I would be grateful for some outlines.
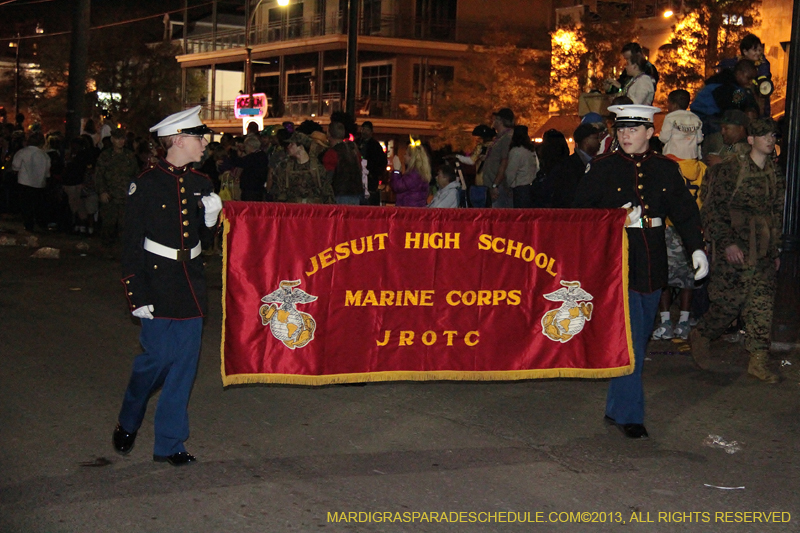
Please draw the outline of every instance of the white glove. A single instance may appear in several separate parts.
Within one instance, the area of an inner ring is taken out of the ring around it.
[[[221,198],[217,194],[212,192],[209,196],[204,196],[201,200],[205,208],[205,223],[207,227],[212,227],[216,224],[218,216],[221,211],[223,206]]]
[[[153,305],[145,305],[147,306],[142,306],[132,311],[132,315],[138,318],[143,319],[150,319],[150,320],[154,319],[152,312],[154,309]]]
[[[620,207],[629,211],[628,216],[626,222],[626,227],[641,227],[640,223],[642,210],[641,206],[637,205],[637,206],[631,209],[631,202],[629,202],[624,205]]]
[[[704,278],[708,275],[709,269],[709,265],[707,257],[704,251],[697,249],[692,254],[692,260],[693,266],[696,271],[694,276],[695,280],[699,280]]]

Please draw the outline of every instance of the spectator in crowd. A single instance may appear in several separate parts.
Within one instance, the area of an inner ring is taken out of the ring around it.
[[[704,139],[702,146],[703,160],[709,168],[714,166],[730,155],[746,153],[750,151],[750,146],[747,142],[747,127],[751,119],[741,110],[728,110],[723,115],[720,121],[721,125],[721,131],[710,135]]]
[[[655,94],[655,82],[653,78],[646,73],[647,60],[640,54],[636,54],[631,57],[625,68],[628,75],[628,79],[622,89],[622,94],[628,96],[634,104],[641,105],[652,105]]]
[[[736,58],[723,59],[720,63],[720,70],[733,69],[739,60],[743,59],[747,59],[753,62],[757,69],[757,75],[756,80],[760,88],[765,82],[767,83],[765,91],[770,91],[765,94],[757,94],[757,97],[763,98],[763,106],[759,111],[759,116],[771,116],[770,94],[773,88],[770,64],[764,54],[765,47],[760,38],[750,32],[741,41],[739,46],[740,52],[740,56]]]
[[[65,207],[62,183],[65,168],[63,152],[63,136],[58,132],[52,132],[46,138],[46,145],[45,150],[51,161],[50,174],[50,179],[47,180],[45,208],[45,212],[48,223],[48,228],[72,229],[70,226],[65,226],[65,210],[62,208]]]
[[[680,89],[671,92],[668,97],[667,107],[669,112],[665,118],[659,136],[664,145],[662,153],[666,156],[672,156],[676,160],[696,160],[701,157],[700,144],[703,140],[702,121],[697,115],[688,110],[690,102],[690,94],[685,90]]]
[[[459,208],[460,184],[457,178],[456,171],[454,167],[450,165],[443,165],[438,172],[436,178],[438,190],[428,207],[431,208]]]
[[[364,194],[364,185],[362,181],[362,175],[361,156],[355,143],[345,139],[347,135],[344,124],[334,121],[329,125],[328,136],[330,147],[323,156],[323,164],[331,179],[337,204],[359,205]]]
[[[206,155],[200,168],[200,172],[208,176],[214,185],[215,193],[219,193],[221,187],[220,176],[220,163],[226,156],[225,151],[221,146],[219,142],[212,142],[208,144],[206,151]]]
[[[71,138],[69,154],[66,162],[63,180],[64,191],[68,199],[69,205],[73,220],[73,229],[75,233],[86,233],[89,225],[88,214],[85,203],[84,190],[84,184],[87,178],[87,174],[92,166],[92,155],[85,143],[84,137]]]
[[[291,203],[298,203],[317,204],[322,203],[331,204],[335,203],[331,177],[330,173],[326,172],[321,162],[316,158],[309,156],[308,151],[312,144],[311,137],[296,130],[289,139],[287,147],[287,153],[289,157],[285,159],[275,173],[275,180],[276,201]]]
[[[659,307],[660,322],[654,330],[652,336],[654,340],[678,338],[687,340],[690,330],[690,314],[695,287],[694,273],[680,237],[668,218],[665,230],[665,240],[667,248],[668,270],[667,284],[662,291]],[[699,143],[703,141],[702,120],[689,110],[690,94],[684,90],[675,90],[668,95],[668,108],[670,112],[665,118],[660,137],[664,144],[663,154],[678,163],[686,185],[700,208],[699,192],[707,166],[699,160]],[[670,310],[672,303],[673,290],[679,291],[679,317],[677,324],[673,326]]]
[[[121,129],[113,129],[110,135],[112,145],[111,149],[103,151],[98,158],[95,171],[94,179],[99,197],[101,222],[101,236],[103,246],[112,246],[120,234],[124,221],[124,207],[130,184],[139,173],[139,167],[134,154],[125,148],[125,131]]]
[[[706,237],[716,252],[713,257],[713,271],[708,290],[711,306],[690,334],[691,351],[696,363],[702,368],[708,363],[709,343],[720,336],[740,312],[747,328],[744,345],[751,356],[747,373],[765,382],[776,383],[780,378],[768,368],[774,296],[776,288],[776,273],[780,266],[780,236],[785,197],[785,178],[772,159],[776,138],[776,126],[770,117],[750,121],[747,140],[753,149],[747,154],[739,154],[727,159],[710,170],[708,184],[704,187],[702,217]]]
[[[532,193],[532,184],[539,169],[539,162],[533,145],[530,139],[527,126],[518,125],[514,127],[510,147],[506,169],[506,183],[512,192],[514,208],[533,208]]]
[[[513,208],[513,196],[507,184],[505,175],[513,132],[514,122],[514,112],[508,108],[503,108],[493,113],[493,126],[498,135],[487,153],[483,167],[483,182],[485,186],[490,187],[490,193],[493,207],[500,208]]]
[[[244,149],[245,155],[242,157],[236,156],[230,157],[230,165],[237,167],[242,169],[240,176],[241,201],[264,201],[265,197],[265,187],[267,182],[269,170],[269,158],[261,148],[261,142],[259,136],[250,134],[244,139]]]
[[[359,148],[363,159],[366,160],[368,175],[368,183],[367,188],[370,195],[368,201],[369,205],[379,205],[380,201],[380,195],[378,191],[378,185],[385,178],[387,163],[387,157],[381,145],[373,136],[374,132],[372,122],[366,120],[361,126],[361,140]]]
[[[754,63],[748,59],[740,59],[732,70],[726,69],[708,79],[705,85],[712,87],[713,98],[719,111],[723,113],[730,109],[744,110],[751,107],[759,110],[764,106],[759,106],[754,91],[754,82],[757,76],[757,68]]]
[[[426,151],[419,140],[415,141],[412,139],[406,151],[405,158],[405,173],[394,172],[390,181],[391,186],[396,195],[396,207],[426,207],[431,177],[431,171],[429,159]]]
[[[34,231],[35,223],[46,229],[47,225],[44,214],[44,193],[47,179],[50,175],[51,160],[43,149],[45,142],[44,137],[39,131],[31,134],[25,147],[15,153],[12,163],[13,170],[18,173],[19,199],[25,229],[30,232]]]
[[[620,51],[626,66],[618,80],[611,80],[607,82],[606,89],[609,94],[624,93],[624,88],[630,83],[633,76],[627,68],[628,64],[635,63],[640,66],[640,70],[649,76],[652,80],[655,89],[659,80],[659,75],[655,67],[647,58],[646,50],[637,43],[634,42],[625,44]],[[625,105],[623,104],[613,104],[616,105]],[[643,65],[641,60],[644,60]]]
[[[598,150],[596,155],[601,155],[609,152],[613,143],[613,136],[609,134],[609,128],[604,117],[598,113],[590,112],[583,116],[581,120],[581,124],[588,124],[594,127],[598,133]]]
[[[488,153],[497,134],[494,128],[482,124],[475,127],[472,132],[472,136],[477,138],[477,144],[468,158],[458,158],[463,164],[472,164],[475,168],[475,185],[484,185],[483,176],[483,167]]]
[[[570,150],[566,139],[560,131],[552,129],[544,133],[542,142],[539,148],[539,170],[532,189],[533,204],[534,208],[547,208],[552,206],[553,192],[553,170],[570,156]]]
[[[97,130],[96,125],[93,119],[89,119],[85,122],[82,132],[81,130],[81,135],[88,135],[90,138],[92,147],[97,147],[100,143],[100,135]]]
[[[575,195],[580,183],[583,178],[592,159],[596,156],[600,146],[599,133],[591,123],[581,123],[572,135],[575,145],[574,153],[553,169],[553,193],[552,208],[568,208],[572,207]]]

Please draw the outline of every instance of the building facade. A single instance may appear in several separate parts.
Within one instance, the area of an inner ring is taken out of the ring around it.
[[[208,97],[203,103],[205,120],[216,131],[242,131],[242,121],[234,118],[233,101],[240,94],[249,94],[251,81],[253,93],[265,93],[269,96],[270,108],[265,124],[312,119],[324,124],[331,113],[345,108],[347,52],[347,0],[291,0],[287,6],[280,6],[277,0],[252,0],[251,5],[245,5],[245,17],[215,16],[191,24],[183,41],[185,53],[177,58],[183,69],[201,69],[208,81]],[[460,59],[472,44],[481,44],[484,35],[493,28],[516,32],[526,38],[520,45],[549,51],[549,32],[552,28],[553,0],[508,0],[498,3],[481,0],[359,0],[356,96],[356,121],[371,120],[379,133],[435,134],[437,125],[431,111],[446,83],[454,78]],[[184,100],[187,106],[198,104]]]

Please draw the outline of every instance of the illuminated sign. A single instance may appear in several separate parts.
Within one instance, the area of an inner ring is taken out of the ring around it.
[[[251,95],[243,94],[236,97],[234,109],[235,118],[240,119],[259,117],[263,117],[267,115],[268,101],[267,95],[263,93],[252,94],[252,106],[251,103]]]

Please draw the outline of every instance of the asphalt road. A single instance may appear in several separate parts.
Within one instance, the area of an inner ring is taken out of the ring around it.
[[[138,325],[128,316],[116,262],[103,256],[92,239],[84,256],[74,237],[42,235],[39,244],[61,248],[61,259],[33,259],[30,247],[0,245],[0,532],[211,532],[354,531],[374,532],[637,531],[800,531],[800,470],[798,435],[800,386],[795,379],[768,386],[745,376],[747,356],[739,345],[715,342],[715,372],[695,370],[688,354],[669,341],[654,342],[644,370],[650,440],[633,442],[602,423],[606,380],[537,380],[499,383],[405,382],[319,388],[265,385],[222,388],[220,374],[221,283],[219,257],[208,260],[211,312],[206,323],[199,371],[190,405],[192,435],[186,446],[200,461],[183,469],[152,461],[152,407],[130,456],[118,457],[109,443],[133,358],[138,352]],[[703,444],[710,433],[739,443],[735,454]]]

